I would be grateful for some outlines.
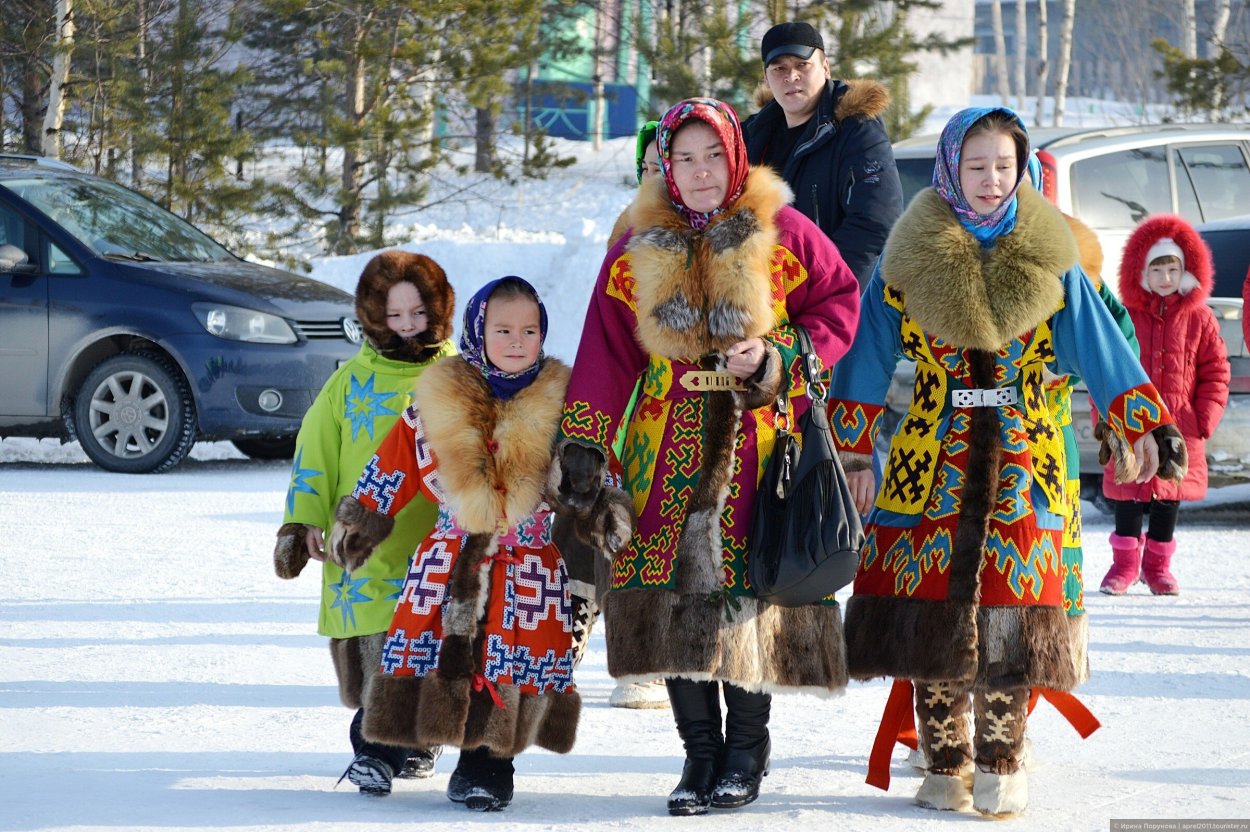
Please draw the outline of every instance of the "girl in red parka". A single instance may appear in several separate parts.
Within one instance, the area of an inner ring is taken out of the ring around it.
[[[1103,493],[1115,502],[1116,531],[1110,536],[1114,562],[1100,586],[1104,594],[1122,595],[1140,576],[1155,595],[1178,595],[1179,586],[1169,567],[1176,548],[1174,533],[1180,500],[1202,500],[1207,488],[1205,441],[1217,427],[1227,402],[1230,366],[1215,316],[1205,302],[1214,286],[1210,252],[1195,230],[1177,215],[1154,215],[1141,223],[1127,241],[1120,267],[1119,294],[1132,319],[1141,348],[1140,361],[1163,398],[1188,446],[1189,471],[1179,484],[1155,478],[1141,484],[1131,481],[1117,484],[1110,464],[1104,474]],[[1143,513],[1150,514],[1146,534],[1142,535]]]

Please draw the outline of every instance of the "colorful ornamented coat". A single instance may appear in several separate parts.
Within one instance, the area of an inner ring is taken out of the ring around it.
[[[895,227],[876,273],[865,291],[859,332],[847,357],[835,368],[831,407],[833,430],[850,466],[866,468],[894,365],[901,355],[917,361],[912,401],[894,436],[880,491],[867,520],[867,536],[846,620],[849,671],[856,678],[891,676],[922,681],[960,680],[987,689],[1027,686],[1070,690],[1080,678],[1064,607],[1062,541],[1066,515],[1064,446],[1043,390],[1044,367],[1082,375],[1096,404],[1129,444],[1171,419],[1092,284],[1076,270],[1077,248],[1061,214],[1030,188],[1020,189],[1016,228],[987,252],[958,222],[949,207],[933,190],[921,191]],[[967,389],[1012,388],[1017,402],[997,407],[954,408],[952,392]]]
[[[770,169],[753,169],[741,196],[701,232],[694,232],[672,207],[662,187],[642,188],[631,210],[634,231],[610,250],[593,291],[561,424],[562,441],[580,442],[607,451],[639,377],[643,386],[629,420],[621,464],[637,518],[636,534],[614,560],[612,581],[604,605],[609,673],[630,681],[659,675],[728,681],[752,690],[801,689],[829,693],[846,684],[842,634],[837,603],[786,609],[757,602],[747,582],[747,541],[756,487],[777,436],[773,399],[784,388],[799,413],[807,406],[791,321],[804,324],[822,361],[828,366],[841,357],[853,335],[858,308],[856,280],[827,238],[798,212],[786,206],[790,191]],[[723,351],[738,341],[759,335],[768,343],[767,358],[756,376],[734,390],[713,386],[725,380]]]
[[[382,358],[367,341],[356,356],[337,370],[327,381],[304,418],[297,439],[283,522],[318,527],[329,534],[339,498],[351,493],[359,473],[410,402],[414,380],[438,358],[456,352],[448,340],[429,362],[417,363]],[[395,530],[363,568],[350,575],[328,559],[322,566],[322,586],[318,633],[329,637],[342,700],[347,707],[360,708],[365,675],[360,656],[373,656],[368,668],[376,667],[377,649],[388,627],[413,546],[432,528],[437,512],[432,504],[415,502],[395,516]]]
[[[495,398],[483,379],[464,360],[454,356],[432,366],[417,383],[414,402],[365,468],[352,496],[366,508],[388,517],[419,501],[438,505],[438,521],[414,552],[382,650],[379,670],[368,689],[363,730],[369,740],[407,747],[454,745],[471,748],[486,745],[498,756],[513,756],[533,743],[563,754],[573,748],[581,701],[572,681],[573,655],[571,602],[565,565],[550,536],[552,516],[543,495],[569,372],[558,360],[548,358],[534,382],[507,401]]]

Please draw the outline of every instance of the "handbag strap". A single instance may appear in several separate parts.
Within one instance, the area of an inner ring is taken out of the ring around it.
[[[794,329],[799,343],[800,353],[806,385],[806,392],[814,407],[824,403],[827,395],[827,389],[820,379],[821,373],[820,362],[809,334],[803,326],[792,321],[791,325]]]
[[[809,334],[802,325],[791,322],[790,325],[795,332],[799,348],[798,356],[801,363],[805,381],[805,391],[812,403],[812,407],[821,407],[826,400],[827,389],[820,379],[820,363]],[[790,425],[790,414],[788,398],[788,391],[783,389],[779,393],[775,401],[775,406],[778,416],[779,429],[784,432],[788,432]]]

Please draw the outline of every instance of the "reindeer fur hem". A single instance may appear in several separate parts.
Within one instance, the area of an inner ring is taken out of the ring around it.
[[[741,609],[726,609],[724,601],[711,602],[702,594],[679,594],[662,590],[613,590],[606,595],[604,611],[609,673],[616,679],[642,680],[662,676],[728,682],[751,691],[840,693],[847,683],[844,643],[838,605],[813,605],[791,608],[770,605],[750,597],[735,597]]]
[[[329,645],[333,664],[338,684],[340,700],[345,707],[353,709],[363,708],[366,697],[365,687],[370,682],[379,666],[386,633],[340,639],[330,639]]]
[[[521,694],[517,686],[501,684],[496,689],[504,707],[497,706],[488,690],[473,691],[471,679],[446,679],[435,672],[424,677],[376,675],[372,682],[362,727],[366,740],[390,745],[425,748],[437,745],[449,745],[467,748],[487,746],[496,757],[514,757],[533,744],[557,753],[568,753],[574,745],[581,706],[580,694],[574,689],[537,695]]]
[[[971,681],[976,690],[993,690],[1015,687],[1045,687],[1067,692],[1079,683],[1067,617],[1061,607],[977,607],[967,602],[914,600],[862,595],[852,597],[847,604],[847,658],[850,677],[861,680],[885,676],[925,682],[948,681]]]

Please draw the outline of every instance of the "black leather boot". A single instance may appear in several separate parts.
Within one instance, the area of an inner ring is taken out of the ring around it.
[[[724,684],[724,691],[727,711],[725,751],[711,800],[711,806],[720,809],[735,809],[755,801],[758,797],[762,778],[768,774],[771,743],[767,727],[771,706],[771,695],[767,693],[753,693],[731,684]]]
[[[697,682],[686,679],[667,679],[666,684],[677,728],[685,747],[686,757],[680,781],[669,796],[667,806],[670,814],[681,816],[705,814],[710,806],[724,743],[721,728],[719,683],[713,682]]]

